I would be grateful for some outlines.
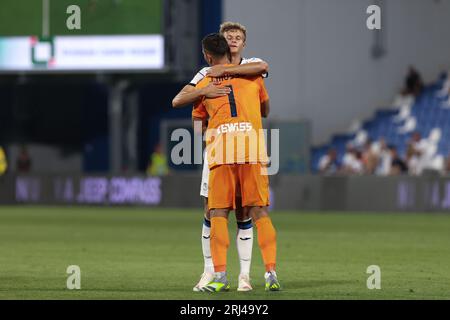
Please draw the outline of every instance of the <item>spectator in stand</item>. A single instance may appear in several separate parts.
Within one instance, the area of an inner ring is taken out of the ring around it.
[[[363,158],[363,154],[361,151],[357,150],[356,152],[355,150],[355,155],[354,160],[350,167],[351,173],[352,174],[359,175],[364,174],[366,169],[364,165]]]
[[[349,173],[350,168],[355,158],[355,149],[352,142],[348,142],[346,146],[346,151],[343,157],[342,161],[342,165],[341,172],[345,174],[345,173]]]
[[[424,167],[426,165],[427,159],[425,159],[426,149],[427,151],[428,144],[427,140],[422,138],[420,133],[417,131],[412,134],[412,135],[410,140],[407,145],[412,147],[412,152],[415,156],[417,159],[417,163],[414,170],[415,170],[416,174],[420,175],[421,174]]]
[[[30,172],[32,164],[31,158],[25,145],[24,144],[21,148],[19,155],[16,162],[16,168],[18,173],[22,174],[26,174]]]
[[[418,151],[422,151],[423,141],[421,134],[419,131],[414,131],[411,135],[409,140],[407,141],[407,145],[411,145],[414,150]]]
[[[392,162],[391,153],[388,147],[384,138],[380,138],[380,139],[375,150],[378,154],[378,165],[376,169],[376,174],[379,175],[386,176],[390,174],[391,166]]]
[[[409,144],[407,148],[406,157],[406,163],[408,167],[408,171],[410,175],[418,175],[420,174],[419,169],[420,162],[420,157],[411,144]]]
[[[417,70],[412,66],[410,66],[408,74],[405,80],[405,89],[406,93],[411,94],[415,97],[416,97],[422,93],[424,86],[424,84],[421,76]]]
[[[332,148],[332,149],[329,150],[327,154],[322,157],[319,162],[319,172],[322,174],[328,175],[337,173],[339,169],[339,164],[337,158],[337,154],[336,150]]]
[[[368,174],[374,174],[378,163],[378,157],[376,154],[373,150],[372,146],[372,142],[369,138],[364,145],[362,153],[362,161],[364,168],[365,173]]]
[[[408,147],[410,144],[412,148],[417,156],[421,157],[423,153],[425,153],[427,146],[428,143],[427,140],[422,138],[420,132],[416,131],[412,134],[410,141],[408,143]]]
[[[408,168],[405,162],[400,157],[395,146],[390,146],[389,148],[391,155],[392,160],[391,164],[390,175],[408,174]]]
[[[405,81],[404,87],[400,93],[394,98],[393,106],[399,108],[404,105],[412,105],[416,97],[423,91],[424,85],[422,78],[418,71],[412,66],[410,66],[408,73],[404,81]]]
[[[362,153],[354,148],[353,146],[348,146],[346,154],[344,156],[342,167],[340,171],[341,173],[349,175],[362,174],[365,172],[365,171],[362,159]]]

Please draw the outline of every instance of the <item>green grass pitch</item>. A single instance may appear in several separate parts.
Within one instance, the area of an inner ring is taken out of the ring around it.
[[[263,288],[263,267],[259,249],[255,240],[251,273],[254,292],[237,293],[238,260],[235,243],[235,218],[230,218],[229,274],[232,288],[231,292],[216,294],[191,292],[202,271],[202,259],[200,241],[202,210],[142,208],[50,207],[15,207],[0,207],[0,299],[390,299],[450,299],[450,215],[428,214],[369,214],[272,212],[272,218],[278,233],[278,275],[283,288],[282,292],[266,293]],[[81,290],[66,290],[66,270],[68,265],[78,265],[81,269]],[[366,269],[370,265],[378,265],[381,269],[381,290],[368,290]]]

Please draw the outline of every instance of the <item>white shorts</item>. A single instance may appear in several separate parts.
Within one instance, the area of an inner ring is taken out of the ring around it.
[[[208,196],[209,178],[209,174],[210,172],[207,158],[206,151],[205,151],[204,155],[204,159],[202,173],[202,177],[200,191],[200,195],[207,198]]]

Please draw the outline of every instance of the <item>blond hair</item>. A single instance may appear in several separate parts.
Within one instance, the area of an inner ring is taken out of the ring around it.
[[[219,32],[222,36],[226,32],[232,30],[239,30],[243,33],[244,37],[244,42],[246,39],[246,27],[239,23],[235,22],[226,21],[220,25],[220,29]]]

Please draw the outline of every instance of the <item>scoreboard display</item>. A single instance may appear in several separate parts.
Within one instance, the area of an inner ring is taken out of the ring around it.
[[[35,71],[70,71],[159,70],[165,68],[163,25],[164,11],[163,0],[38,0],[34,1],[24,0],[2,0],[2,7],[8,10],[0,10],[0,72]]]

